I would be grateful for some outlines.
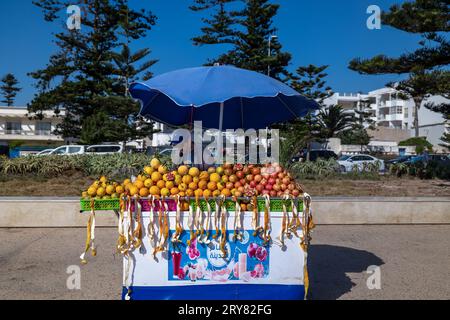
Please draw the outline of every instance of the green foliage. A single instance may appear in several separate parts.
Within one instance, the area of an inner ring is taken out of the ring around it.
[[[358,145],[362,146],[367,145],[370,143],[371,138],[367,132],[366,129],[360,127],[358,128],[352,128],[352,129],[341,132],[336,136],[341,139],[341,143],[347,145]]]
[[[297,179],[317,179],[328,178],[336,175],[339,169],[339,165],[336,160],[332,159],[327,160],[319,159],[314,162],[308,161],[295,163],[290,169],[291,174]]]
[[[0,93],[3,95],[4,99],[0,101],[8,106],[12,106],[14,104],[14,100],[18,92],[22,91],[21,90],[17,85],[19,83],[18,81],[13,74],[9,73],[8,73],[0,80],[2,84],[0,87]]]
[[[324,72],[328,67],[327,65],[321,66],[314,66],[316,65],[311,65],[298,67],[295,75],[292,76],[292,81],[290,82],[290,86],[307,98],[312,99],[316,101],[321,105],[323,105],[324,100],[332,96],[333,94],[331,87],[327,86],[325,78],[326,78],[328,74]]]
[[[450,180],[450,166],[436,161],[430,161],[426,163],[420,161],[409,166],[408,171],[409,175],[422,179],[433,179],[437,178],[445,180]]]
[[[353,126],[355,119],[353,116],[345,112],[341,106],[337,105],[333,105],[321,110],[317,116],[317,122],[320,128],[320,134],[322,138],[328,139],[334,137],[338,134],[348,129]]]
[[[399,146],[416,146],[416,154],[421,154],[426,150],[430,152],[432,152],[433,148],[432,144],[426,140],[426,137],[414,137],[409,139],[399,142]]]
[[[137,135],[143,137],[148,135],[151,126],[140,127],[133,121],[139,112],[139,105],[128,96],[128,83],[136,78],[139,73],[146,71],[155,61],[144,62],[139,68],[134,65],[146,57],[150,51],[145,49],[133,54],[127,49],[130,43],[145,36],[155,23],[155,17],[150,11],[129,9],[128,0],[88,0],[79,5],[85,14],[81,20],[81,29],[74,31],[65,30],[55,35],[58,52],[52,55],[46,67],[29,74],[35,79],[38,93],[28,107],[30,114],[39,119],[43,119],[43,110],[53,110],[58,116],[62,107],[66,111],[63,120],[57,127],[56,132],[64,137],[79,138],[82,134],[82,126],[88,118],[91,123],[99,119],[94,115],[101,113],[111,118],[99,127],[104,133],[115,133],[109,137],[105,137],[106,141],[115,142],[133,139]],[[50,22],[59,22],[61,15],[72,2],[64,0],[35,0],[34,4],[42,9],[45,19]],[[117,127],[130,129],[117,132]],[[88,133],[83,133],[86,141]]]
[[[268,55],[268,43],[271,36],[276,34],[276,29],[273,25],[273,20],[276,16],[279,8],[279,4],[273,4],[266,0],[193,0],[194,4],[190,8],[195,12],[205,11],[210,14],[209,18],[203,18],[202,34],[192,39],[195,45],[225,45],[229,50],[215,58],[209,60],[207,64],[211,65],[215,63],[228,64],[266,74],[269,70],[272,77],[280,79],[289,77],[289,73],[286,69],[291,59],[291,54],[282,51],[282,46],[276,37],[271,40],[271,56]]]
[[[381,54],[369,59],[353,59],[349,64],[349,68],[362,74],[409,74],[408,79],[388,85],[398,90],[405,98],[413,98],[415,105],[415,116],[414,120],[415,136],[419,137],[419,126],[418,111],[423,101],[432,95],[449,95],[449,81],[450,73],[446,67],[450,62],[450,43],[447,38],[439,33],[448,32],[450,28],[448,22],[449,10],[448,1],[440,0],[418,0],[405,2],[401,5],[393,5],[389,11],[382,14],[382,23],[410,33],[420,33],[422,37],[419,49],[405,53],[394,59]]]
[[[22,175],[33,174],[34,176],[51,177],[59,176],[71,171],[78,171],[90,176],[97,176],[106,175],[113,178],[122,178],[140,174],[144,167],[148,165],[151,158],[144,154],[125,154],[97,155],[86,155],[63,156],[58,155],[42,156],[30,156],[13,159],[9,159],[5,157],[0,157],[0,173],[7,175]],[[165,158],[160,160],[170,168],[172,165],[169,158]]]

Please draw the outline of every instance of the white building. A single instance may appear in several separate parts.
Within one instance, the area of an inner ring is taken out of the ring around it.
[[[340,104],[347,112],[354,112],[354,110],[361,110],[363,107],[365,111],[372,113],[372,119],[377,127],[383,127],[398,130],[404,130],[408,132],[410,136],[414,136],[414,122],[415,110],[413,100],[402,100],[397,91],[391,88],[384,88],[372,91],[367,94],[348,94],[336,93],[325,101],[326,105]],[[419,111],[419,128],[420,136],[425,136],[438,150],[441,143],[440,139],[447,130],[449,125],[441,114],[433,112],[422,105]],[[445,101],[443,97],[435,96],[427,100],[437,103]],[[365,101],[369,101],[367,107]]]
[[[44,120],[39,120],[29,119],[27,108],[23,107],[0,107],[0,154],[5,154],[14,153],[16,156],[39,152],[40,151],[64,144],[64,139],[55,135],[52,133],[56,126],[62,119],[54,116],[53,112],[44,112]]]

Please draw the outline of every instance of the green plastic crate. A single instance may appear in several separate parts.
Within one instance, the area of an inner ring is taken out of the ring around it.
[[[119,210],[120,206],[120,200],[118,199],[96,199],[94,202],[94,210],[97,211],[102,211]],[[91,211],[91,200],[89,199],[81,199],[80,201],[81,211]]]
[[[120,210],[120,199],[96,199],[94,202],[94,211],[103,211]],[[282,212],[282,200],[278,199],[273,199],[270,203],[270,212]],[[81,199],[80,201],[81,211],[91,211],[91,199]],[[226,200],[225,203],[227,210],[233,212],[235,209],[235,202],[231,200]],[[258,211],[263,212],[265,209],[265,199],[258,199]],[[200,206],[203,212],[207,210],[206,201],[204,200],[200,200]],[[299,200],[293,202],[298,204],[298,210],[301,211],[303,210],[303,202],[300,198]],[[209,200],[211,208],[214,212],[215,209],[215,200]],[[287,201],[287,210],[292,211],[291,205],[291,201]],[[196,204],[195,199],[191,199],[191,204],[196,210]]]
[[[274,199],[270,201],[270,212],[283,212],[283,200],[279,199]],[[236,206],[234,201],[230,200],[225,200],[225,206],[227,210],[233,212]],[[260,198],[258,201],[258,211],[263,212],[265,209],[265,199]],[[200,200],[200,206],[203,212],[207,210],[206,201],[204,200]],[[303,201],[299,199],[299,200],[293,202],[298,204],[298,210],[301,211],[303,210]],[[215,200],[209,200],[212,211],[215,211]],[[291,205],[291,201],[287,201],[287,211],[292,211]],[[191,204],[196,211],[196,203],[195,199],[191,199]]]

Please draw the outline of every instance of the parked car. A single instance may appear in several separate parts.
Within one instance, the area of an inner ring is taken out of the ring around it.
[[[341,156],[338,160],[341,172],[351,172],[356,164],[359,171],[363,171],[365,165],[370,164],[374,164],[379,163],[379,171],[385,171],[385,166],[384,161],[369,155],[359,154],[355,155],[347,155]]]
[[[411,160],[414,156],[410,155],[405,155],[407,156],[401,156],[397,158],[391,160],[385,161],[386,167],[388,167],[392,165],[402,163],[406,163]]]
[[[45,150],[44,150],[36,154],[37,156],[48,155],[55,149],[47,149]]]
[[[406,162],[406,164],[415,164],[420,162],[425,163],[431,161],[436,162],[440,164],[450,164],[450,159],[449,155],[441,154],[429,154],[427,155],[423,154],[411,158],[411,159]]]
[[[122,153],[123,151],[123,146],[119,145],[93,145],[86,148],[85,152],[89,154],[109,154]]]
[[[309,160],[312,161],[317,161],[319,158],[327,160],[332,159],[338,159],[338,157],[336,153],[330,150],[311,150],[309,153]],[[307,161],[305,160],[308,159],[308,152],[307,150],[303,150],[298,156],[293,158],[291,162]]]
[[[66,146],[62,146],[55,149],[50,152],[49,155],[73,155],[84,154],[86,150],[86,146],[80,145],[64,145]]]

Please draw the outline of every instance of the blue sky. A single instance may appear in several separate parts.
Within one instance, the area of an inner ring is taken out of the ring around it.
[[[284,49],[292,53],[293,59],[290,67],[293,71],[298,66],[307,64],[330,65],[328,82],[335,92],[366,92],[384,86],[387,82],[400,79],[400,76],[364,76],[347,69],[348,62],[355,57],[370,57],[380,53],[395,56],[418,47],[418,36],[408,34],[385,26],[380,30],[369,30],[366,26],[366,21],[369,16],[366,12],[367,6],[375,4],[386,10],[391,4],[404,2],[400,0],[273,0],[274,3],[280,3],[281,7],[275,22],[280,42],[284,45]],[[16,99],[16,105],[26,105],[32,98],[34,94],[33,80],[27,77],[27,73],[42,67],[48,62],[48,56],[56,50],[51,34],[61,28],[63,24],[52,24],[45,22],[39,9],[33,5],[30,0],[15,0],[13,1],[0,1],[0,38],[2,46],[0,53],[0,76],[10,71],[17,76],[23,89]],[[202,14],[193,12],[188,9],[191,0],[131,0],[132,4],[151,9],[158,18],[157,24],[145,39],[140,40],[136,47],[148,47],[152,49],[152,57],[161,60],[152,68],[155,75],[176,69],[201,65],[210,57],[215,56],[224,49],[214,46],[194,47],[190,39],[198,34],[202,24],[200,20]]]

